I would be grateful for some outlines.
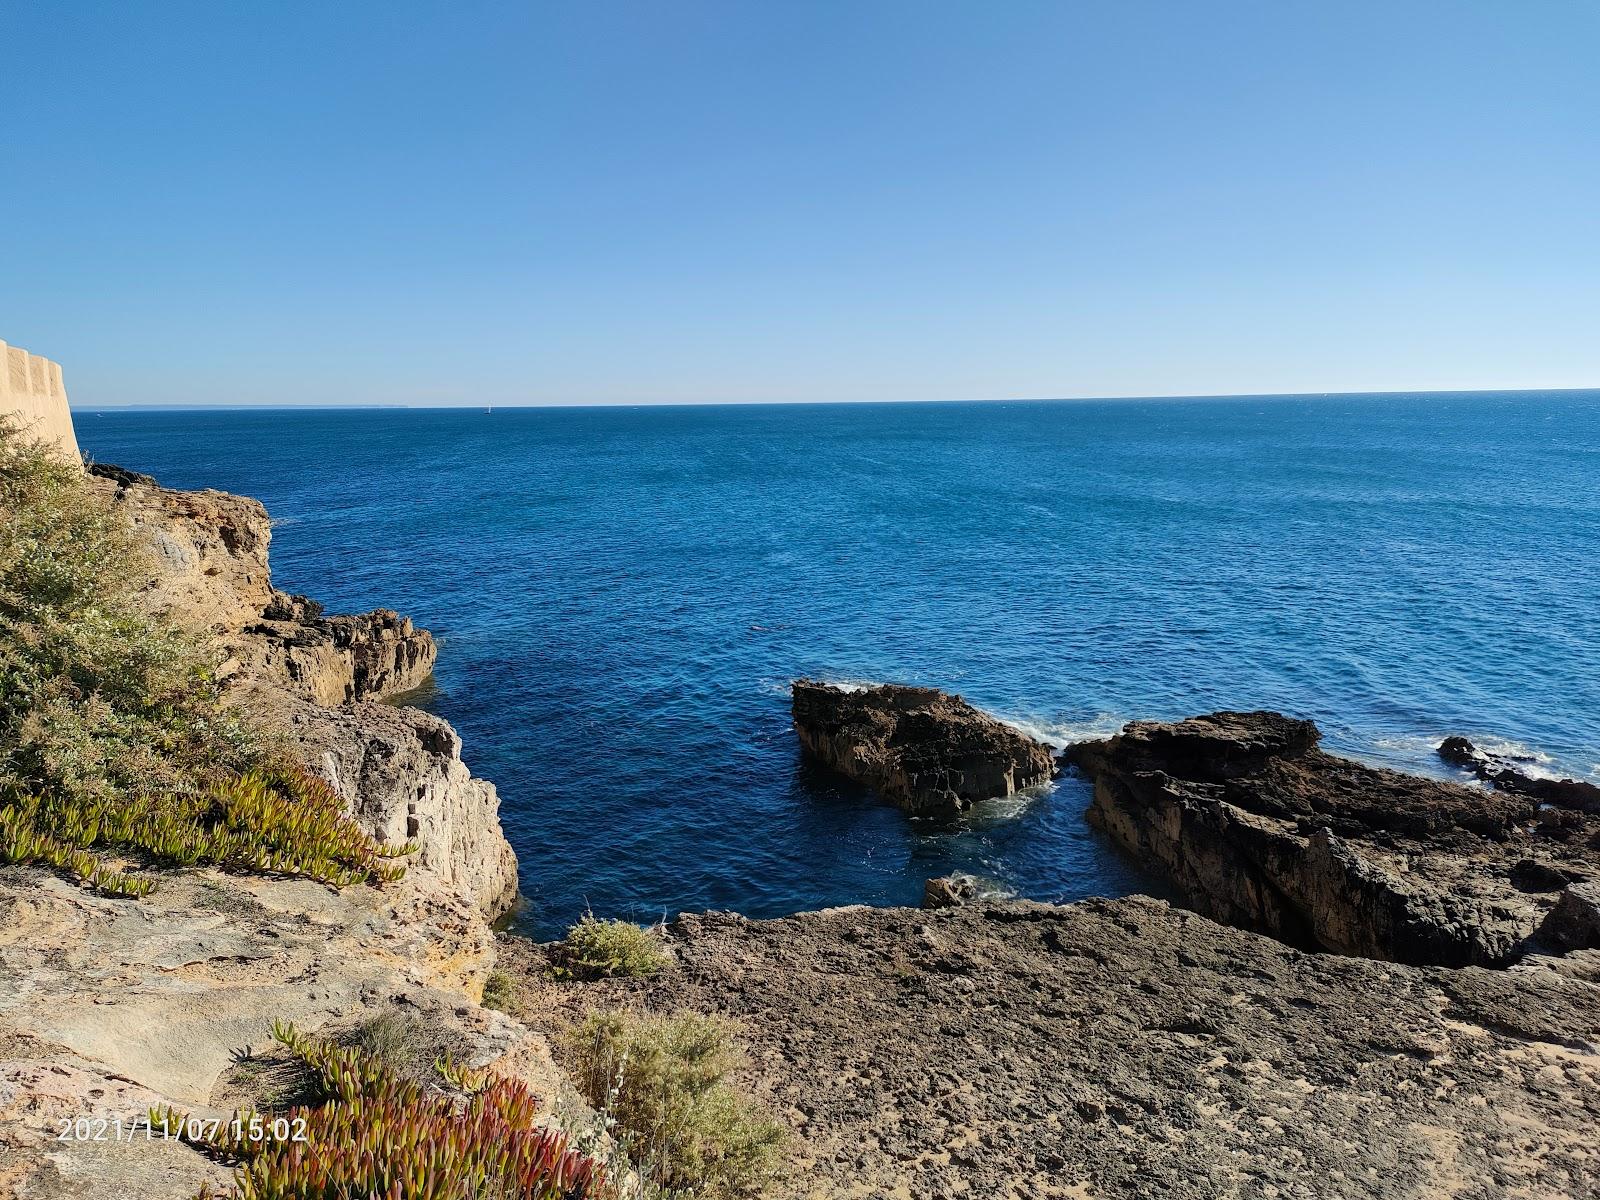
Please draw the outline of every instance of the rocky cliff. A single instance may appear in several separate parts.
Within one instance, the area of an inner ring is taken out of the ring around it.
[[[98,463],[89,468],[92,483],[148,537],[155,561],[148,592],[152,608],[210,636],[218,645],[222,676],[279,687],[323,706],[390,696],[414,689],[429,678],[437,653],[431,635],[392,611],[381,609],[363,615],[324,617],[320,605],[306,597],[289,595],[272,588],[268,559],[272,523],[260,501],[210,490],[188,492],[162,488],[151,477]]]
[[[458,892],[490,918],[503,912],[516,897],[515,856],[499,830],[497,793],[491,783],[473,777],[460,759],[460,740],[447,723],[424,712],[374,702],[415,689],[428,678],[437,655],[433,637],[389,609],[360,615],[325,617],[316,602],[273,589],[269,565],[271,522],[259,501],[214,491],[186,492],[163,488],[150,477],[98,464],[90,469],[93,482],[151,542],[154,563],[148,591],[151,607],[212,640],[219,666],[233,693],[336,789],[359,822],[376,837],[393,845],[421,842],[412,870]]]
[[[497,956],[489,922],[516,898],[516,861],[499,825],[497,792],[463,765],[459,738],[444,720],[377,701],[422,683],[434,663],[433,638],[390,611],[326,619],[312,602],[273,590],[269,568],[270,521],[259,502],[212,491],[180,492],[132,472],[98,465],[91,480],[145,537],[151,549],[148,603],[210,642],[233,699],[254,711],[294,754],[333,785],[357,821],[383,844],[419,846],[399,883],[335,891],[313,882],[199,870],[163,873],[159,890],[141,901],[102,898],[33,867],[0,869],[0,1101],[0,1195],[118,1200],[188,1197],[223,1171],[178,1144],[56,1140],[58,1120],[80,1116],[133,1118],[161,1102],[219,1116],[241,1099],[233,1065],[267,1042],[276,1019],[336,1033],[396,1008],[414,1015],[459,1058],[522,1075],[549,1098],[562,1088],[542,1036],[476,1005]]]
[[[1270,713],[1223,712],[1175,723],[1135,722],[1110,739],[1073,746],[1067,755],[1095,784],[1089,818],[1144,863],[1165,873],[1199,910],[1224,922],[1267,932],[1296,945],[1401,962],[1455,966],[1504,964],[1539,946],[1544,925],[1567,887],[1600,877],[1600,821],[1590,814],[1548,807],[1528,796],[1493,792],[1369,767],[1322,752],[1315,724]]]

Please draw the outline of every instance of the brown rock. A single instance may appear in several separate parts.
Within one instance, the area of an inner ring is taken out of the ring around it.
[[[1539,933],[1540,941],[1558,952],[1600,949],[1600,883],[1582,882],[1564,888]]]
[[[1531,756],[1493,753],[1478,747],[1465,737],[1453,736],[1444,740],[1437,749],[1440,758],[1451,764],[1471,771],[1475,776],[1502,791],[1533,797],[1545,803],[1592,813],[1600,813],[1600,785],[1568,778],[1552,778],[1534,774],[1526,769],[1535,763]]]
[[[795,1130],[793,1159],[771,1200],[909,1196],[1200,1200],[1266,1196],[1368,1200],[1592,1196],[1600,1145],[1600,987],[1550,971],[1417,968],[1303,951],[1146,898],[1056,905],[989,901],[941,911],[852,908],[756,922],[721,913],[682,918],[667,931],[676,966],[646,981],[616,981],[575,989],[574,1019],[590,1004],[644,1004],[656,1012],[713,1011],[739,1019],[751,1055],[750,1085]]]
[[[1048,781],[1053,773],[1051,749],[972,707],[960,697],[929,688],[887,685],[852,690],[806,679],[792,684],[792,710],[796,731],[804,748],[832,768],[877,791],[885,799],[914,814],[954,814],[982,800],[1004,797]]]
[[[975,900],[979,893],[977,881],[969,876],[948,876],[926,879],[922,908],[929,910],[961,906]]]
[[[394,696],[418,688],[430,677],[438,652],[430,632],[415,628],[410,619],[383,608],[366,614],[323,617],[302,597],[287,597],[288,604],[276,599],[267,612],[290,615],[252,623],[232,648],[249,659],[247,674],[273,681],[319,704],[332,705]]]
[[[260,618],[273,597],[267,557],[272,525],[261,502],[213,490],[181,491],[161,487],[151,477],[101,463],[89,467],[89,483],[109,499],[149,541],[155,560],[148,591],[151,608],[193,629],[214,634],[231,633]]]
[[[1095,781],[1089,819],[1149,866],[1164,872],[1200,911],[1228,923],[1265,931],[1298,945],[1409,963],[1450,965],[1504,964],[1521,955],[1556,901],[1552,892],[1528,889],[1534,879],[1587,879],[1600,873],[1595,846],[1600,823],[1576,813],[1543,812],[1535,800],[1373,768],[1324,753],[1314,724],[1273,713],[1223,712],[1172,724],[1136,721],[1110,739],[1073,746],[1065,756]]]

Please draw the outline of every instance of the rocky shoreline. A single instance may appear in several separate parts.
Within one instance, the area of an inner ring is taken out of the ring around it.
[[[754,1060],[746,1082],[793,1129],[795,1161],[773,1197],[1007,1198],[1017,1200],[1248,1196],[1356,1200],[1590,1196],[1600,1178],[1600,986],[1543,966],[1504,970],[1420,968],[1301,950],[1141,896],[1055,906],[1010,900],[929,911],[854,907],[754,922],[729,913],[684,916],[665,931],[674,966],[649,981],[606,981],[577,990],[543,982],[538,954],[512,946],[502,961],[526,977],[540,1018],[558,1021],[595,1002],[659,1011],[714,1011],[740,1020]]]
[[[497,955],[491,922],[516,900],[516,858],[501,831],[494,785],[472,776],[460,757],[460,739],[444,720],[381,701],[424,682],[435,658],[432,637],[391,612],[324,618],[314,605],[272,589],[268,559],[271,523],[259,502],[214,491],[180,492],[120,468],[95,467],[90,482],[148,538],[154,567],[146,589],[150,606],[209,641],[233,695],[264,720],[286,749],[332,785],[356,821],[383,846],[417,845],[400,882],[335,890],[310,881],[200,869],[162,872],[159,889],[139,901],[98,896],[44,869],[0,868],[0,1087],[0,1196],[94,1200],[189,1200],[204,1181],[224,1183],[230,1173],[179,1143],[57,1139],[58,1122],[86,1116],[134,1123],[158,1103],[217,1117],[260,1098],[236,1079],[238,1064],[269,1043],[275,1020],[336,1034],[385,1011],[414,1013],[466,1063],[518,1075],[552,1098],[565,1089],[543,1035],[479,1005]]]
[[[935,689],[794,684],[794,728],[805,750],[913,814],[949,817],[984,799],[1037,787],[1068,766],[1093,781],[1091,819],[1144,865],[1167,876],[1195,912],[1139,896],[1058,906],[984,899],[960,881],[930,882],[927,910],[852,907],[759,922],[727,914],[684,915],[664,932],[671,965],[649,980],[554,981],[543,950],[490,927],[516,896],[516,860],[500,829],[494,786],[469,774],[451,726],[426,712],[383,702],[424,682],[437,654],[432,637],[393,612],[326,617],[314,602],[271,587],[269,518],[259,502],[222,493],[172,491],[136,473],[98,466],[92,482],[147,537],[155,559],[148,601],[214,645],[222,676],[381,844],[418,846],[400,883],[335,890],[303,880],[196,870],[163,872],[160,890],[141,901],[100,897],[40,868],[0,868],[0,1157],[0,1193],[39,1198],[184,1200],[227,1173],[182,1145],[54,1141],[56,1121],[85,1114],[133,1119],[157,1103],[219,1114],[255,1099],[248,1070],[275,1020],[333,1033],[396,1007],[414,1015],[463,1062],[522,1077],[553,1107],[572,1093],[549,1047],[568,1023],[601,1006],[727,1014],[739,1020],[754,1058],[744,1081],[792,1130],[794,1157],[774,1197],[1574,1197],[1596,1193],[1600,1157],[1600,815],[1495,782],[1495,791],[1379,770],[1323,752],[1315,725],[1272,713],[1219,713],[1175,723],[1138,722],[1056,760],[1049,747]],[[512,1017],[481,1005],[494,969],[518,976],[524,996]]]
[[[1500,966],[1550,946],[1544,926],[1566,893],[1600,880],[1600,820],[1583,811],[1549,807],[1526,795],[1473,788],[1366,766],[1322,752],[1315,724],[1271,713],[1215,713],[1172,724],[1134,721],[1115,737],[1072,747],[1067,757],[1095,783],[1089,819],[1142,862],[1159,868],[1199,910],[1225,923],[1263,931],[1298,946],[1418,965]],[[1600,948],[1599,924],[1585,946]]]

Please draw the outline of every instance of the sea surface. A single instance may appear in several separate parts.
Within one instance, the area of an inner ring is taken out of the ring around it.
[[[1023,896],[1055,900],[1140,891],[1151,884],[1082,822],[1088,789],[1075,778],[1021,801],[986,806],[955,826],[912,820],[801,760],[788,719],[786,685],[797,676],[939,685],[1056,742],[1111,731],[1130,718],[1172,718],[1222,708],[1272,708],[1316,719],[1331,749],[1377,763],[1440,774],[1432,747],[1451,732],[1514,743],[1546,755],[1551,771],[1600,776],[1600,393],[1524,393],[908,405],[493,409],[103,411],[77,415],[83,450],[183,488],[214,487],[261,498],[274,516],[274,581],[344,612],[393,606],[434,631],[442,643],[434,689],[421,701],[459,728],[470,767],[498,784],[528,903],[521,927],[552,936],[584,911],[643,920],[709,907],[765,916],[846,903],[916,903],[926,877],[965,870]]]

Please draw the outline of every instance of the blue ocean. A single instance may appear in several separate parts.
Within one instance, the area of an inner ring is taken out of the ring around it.
[[[1380,764],[1439,774],[1432,746],[1454,731],[1539,751],[1552,771],[1600,776],[1600,392],[1136,401],[634,408],[111,411],[78,414],[83,450],[183,488],[212,487],[259,497],[273,513],[275,582],[346,612],[388,606],[412,615],[442,641],[434,689],[421,701],[460,729],[469,766],[498,785],[528,900],[521,927],[552,936],[584,911],[643,920],[710,907],[764,917],[831,905],[916,903],[925,877],[966,870],[1021,896],[1057,900],[1146,889],[1151,883],[1083,824],[1086,788],[1073,778],[1026,800],[984,807],[955,826],[912,820],[802,761],[788,722],[787,683],[796,676],[936,685],[1056,742],[1111,731],[1130,718],[1173,718],[1219,708],[1273,708],[1316,719],[1331,749]]]

